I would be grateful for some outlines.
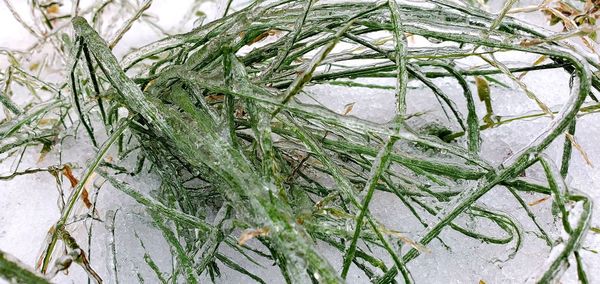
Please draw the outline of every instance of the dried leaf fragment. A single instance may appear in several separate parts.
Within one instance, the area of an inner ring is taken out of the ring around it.
[[[270,230],[267,226],[262,228],[249,230],[244,231],[241,235],[238,241],[238,245],[243,245],[248,241],[256,237],[261,236],[267,236]]]
[[[539,204],[549,199],[550,197],[551,196],[547,196],[542,198],[529,203],[527,204],[530,206],[534,206]]]
[[[64,176],[68,179],[71,185],[71,187],[75,187],[78,183],[79,181],[73,174],[71,167],[67,165],[65,165],[62,172]]]
[[[352,111],[354,106],[356,102],[351,102],[353,103],[349,103],[344,106],[344,110],[343,115],[347,115],[348,114]]]
[[[430,249],[406,236],[405,234],[398,231],[386,229],[387,228],[381,228],[380,230],[393,237],[397,238],[403,242],[409,245],[415,249],[421,252],[424,252],[429,253]]]
[[[546,60],[547,58],[547,56],[545,55],[541,55],[537,60],[533,62],[532,66],[536,66],[540,64]],[[519,81],[520,79],[521,81],[528,72],[526,71],[524,72],[522,72],[518,77]]]
[[[60,5],[56,3],[53,3],[46,8],[46,12],[49,14],[58,14],[60,10]]]
[[[574,147],[575,147],[589,166],[593,167],[591,160],[581,145],[578,143],[577,142],[574,136],[568,133],[566,133],[566,136]]]
[[[81,198],[86,207],[87,208],[91,208],[92,204],[90,200],[89,199],[89,193],[87,189],[89,185],[89,184],[93,179],[95,175],[95,172],[85,183],[81,193]],[[73,175],[71,167],[67,165],[65,165],[62,172],[69,181],[71,185],[72,189],[73,188],[79,183],[79,180]]]
[[[39,163],[43,161],[47,155],[51,150],[52,146],[50,143],[44,143],[42,148],[40,152],[40,155],[37,161],[37,163]]]
[[[260,34],[248,43],[248,45],[251,45],[261,41],[265,39],[266,37],[271,36],[277,35],[279,32],[279,31],[271,29]]]
[[[206,100],[208,104],[209,103],[222,102],[224,99],[224,95],[208,95],[210,96],[206,96]]]

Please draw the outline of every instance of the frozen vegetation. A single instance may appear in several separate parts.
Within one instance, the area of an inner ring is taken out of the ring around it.
[[[42,1],[5,1],[0,4],[0,104],[0,253],[0,276],[26,275],[55,283],[81,283],[88,280],[110,283],[161,282],[273,283],[308,282],[388,283],[393,279],[399,282],[440,283],[600,282],[600,218],[591,205],[600,201],[600,139],[598,46],[588,24],[571,23],[558,1],[481,2],[442,1],[267,1],[257,5],[250,1],[132,1],[107,1],[65,1],[59,6],[44,6]],[[547,24],[550,9],[567,18],[553,26]],[[19,262],[24,271],[7,266]],[[572,4],[584,11],[585,2]]]

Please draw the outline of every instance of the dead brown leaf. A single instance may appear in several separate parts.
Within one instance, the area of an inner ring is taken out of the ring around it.
[[[527,204],[530,206],[534,206],[539,204],[549,199],[550,197],[551,196],[546,196],[546,197],[536,200]]]
[[[84,185],[81,194],[81,198],[86,207],[87,208],[91,208],[92,204],[90,200],[89,199],[89,192],[87,188],[93,179],[94,179],[95,173],[93,173]],[[64,176],[68,179],[70,183],[72,188],[74,188],[79,182],[79,180],[74,176],[71,168],[67,165],[65,165],[62,172]]]
[[[344,106],[344,110],[343,115],[347,115],[348,114],[352,111],[354,106],[356,102],[352,102],[352,103],[347,104]]]
[[[269,30],[262,33],[248,43],[248,45],[251,45],[260,41],[261,41],[266,38],[266,37],[275,35],[279,33],[279,31],[275,30]]]
[[[210,95],[206,97],[207,104],[208,103],[220,102],[224,100],[224,95]]]
[[[69,180],[72,188],[73,188],[77,185],[79,181],[73,174],[71,167],[67,165],[65,165],[62,172],[65,177]]]
[[[261,236],[267,236],[270,230],[268,227],[263,227],[263,228],[247,230],[242,233],[238,241],[238,245],[243,245],[248,241],[256,237]]]
[[[46,8],[46,12],[49,14],[58,14],[60,10],[60,5],[55,3]]]

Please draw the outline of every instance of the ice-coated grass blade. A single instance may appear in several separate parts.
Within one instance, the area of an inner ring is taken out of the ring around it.
[[[41,274],[37,273],[32,270],[15,258],[0,250],[0,278],[10,282],[19,283],[46,284],[51,283],[47,280]]]
[[[40,264],[44,273],[60,241],[76,245],[74,237],[75,205],[94,173],[142,205],[172,250],[173,267],[163,267],[147,251],[143,258],[160,282],[184,281],[194,283],[206,277],[215,282],[223,265],[260,283],[267,282],[253,272],[265,263],[274,263],[288,283],[341,283],[355,267],[376,283],[411,282],[423,279],[409,263],[426,251],[431,240],[439,240],[442,247],[453,244],[440,232],[451,229],[455,236],[507,248],[506,261],[511,261],[527,243],[517,218],[479,201],[491,191],[508,189],[515,198],[510,200],[535,224],[537,235],[556,250],[540,275],[530,279],[543,283],[557,280],[566,260],[574,254],[581,283],[588,281],[579,247],[589,227],[592,205],[588,197],[563,182],[569,171],[573,147],[585,154],[574,138],[577,121],[582,115],[595,115],[599,109],[593,92],[600,91],[597,60],[562,40],[573,32],[553,34],[507,16],[516,1],[508,0],[497,16],[476,7],[442,0],[414,1],[252,1],[246,5],[222,0],[224,10],[210,23],[200,23],[189,32],[171,35],[132,51],[119,62],[111,50],[137,21],[158,27],[144,16],[150,0],[138,7],[121,1],[106,1],[91,12],[73,8],[74,38],[69,38],[41,6],[35,3],[35,11],[45,17],[38,27],[68,65],[63,67],[66,79],[62,84],[47,83],[41,77],[24,71],[15,53],[5,51],[11,66],[0,74],[4,83],[0,103],[8,119],[0,123],[0,154],[16,161],[16,169],[0,176],[0,180],[42,172],[55,173],[67,164],[62,161],[63,139],[88,135],[94,146],[109,136],[89,163],[61,210],[61,217],[50,232]],[[541,118],[553,119],[524,148],[498,165],[485,159],[484,132]],[[335,85],[342,95],[349,92],[367,96],[375,92],[395,97],[394,117],[386,123],[374,123],[357,112],[359,104],[344,107],[342,114],[323,106],[319,87]],[[521,81],[524,75],[544,70],[571,73],[571,93],[562,106],[546,107],[542,94],[536,95]],[[500,117],[502,107],[490,91],[495,87],[509,88],[503,79],[509,78],[542,110]],[[410,213],[415,229],[387,228],[370,213],[382,191]],[[540,223],[542,212],[528,206],[521,196],[524,192],[553,197],[565,236],[557,239],[552,228]],[[42,144],[41,156],[59,154],[56,166],[19,169],[25,153]],[[161,184],[142,193],[123,181],[144,176],[148,170]],[[546,147],[566,135],[559,170],[544,154]],[[126,9],[130,13],[121,27],[101,20],[107,7]],[[114,280],[121,280],[116,256],[127,248],[115,250],[114,215],[108,214]],[[507,51],[519,51],[542,59],[525,65],[501,59]],[[35,103],[23,106],[10,89],[20,84],[32,93]],[[433,114],[423,110],[413,97],[432,92]],[[539,161],[546,175],[542,182],[524,177]],[[319,251],[327,245],[343,262],[336,268]],[[433,43],[426,47],[412,47],[410,36]],[[478,115],[474,89],[486,111]],[[76,15],[89,15],[98,31]],[[43,103],[37,92],[51,93],[53,98]],[[113,31],[107,43],[101,36],[106,27]],[[104,158],[113,145],[118,154],[108,160]],[[304,93],[318,104],[303,102]],[[463,217],[476,225],[464,226]]]

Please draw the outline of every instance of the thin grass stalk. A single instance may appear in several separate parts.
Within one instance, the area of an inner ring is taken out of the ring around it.
[[[61,214],[61,216],[54,226],[49,236],[48,243],[41,257],[41,262],[40,269],[44,274],[47,269],[58,238],[57,232],[64,229],[74,207],[82,192],[87,181],[97,169],[105,155],[114,143],[128,127],[130,120],[123,120],[120,124],[107,140],[104,143],[86,169],[76,187],[72,190],[65,207]]]

